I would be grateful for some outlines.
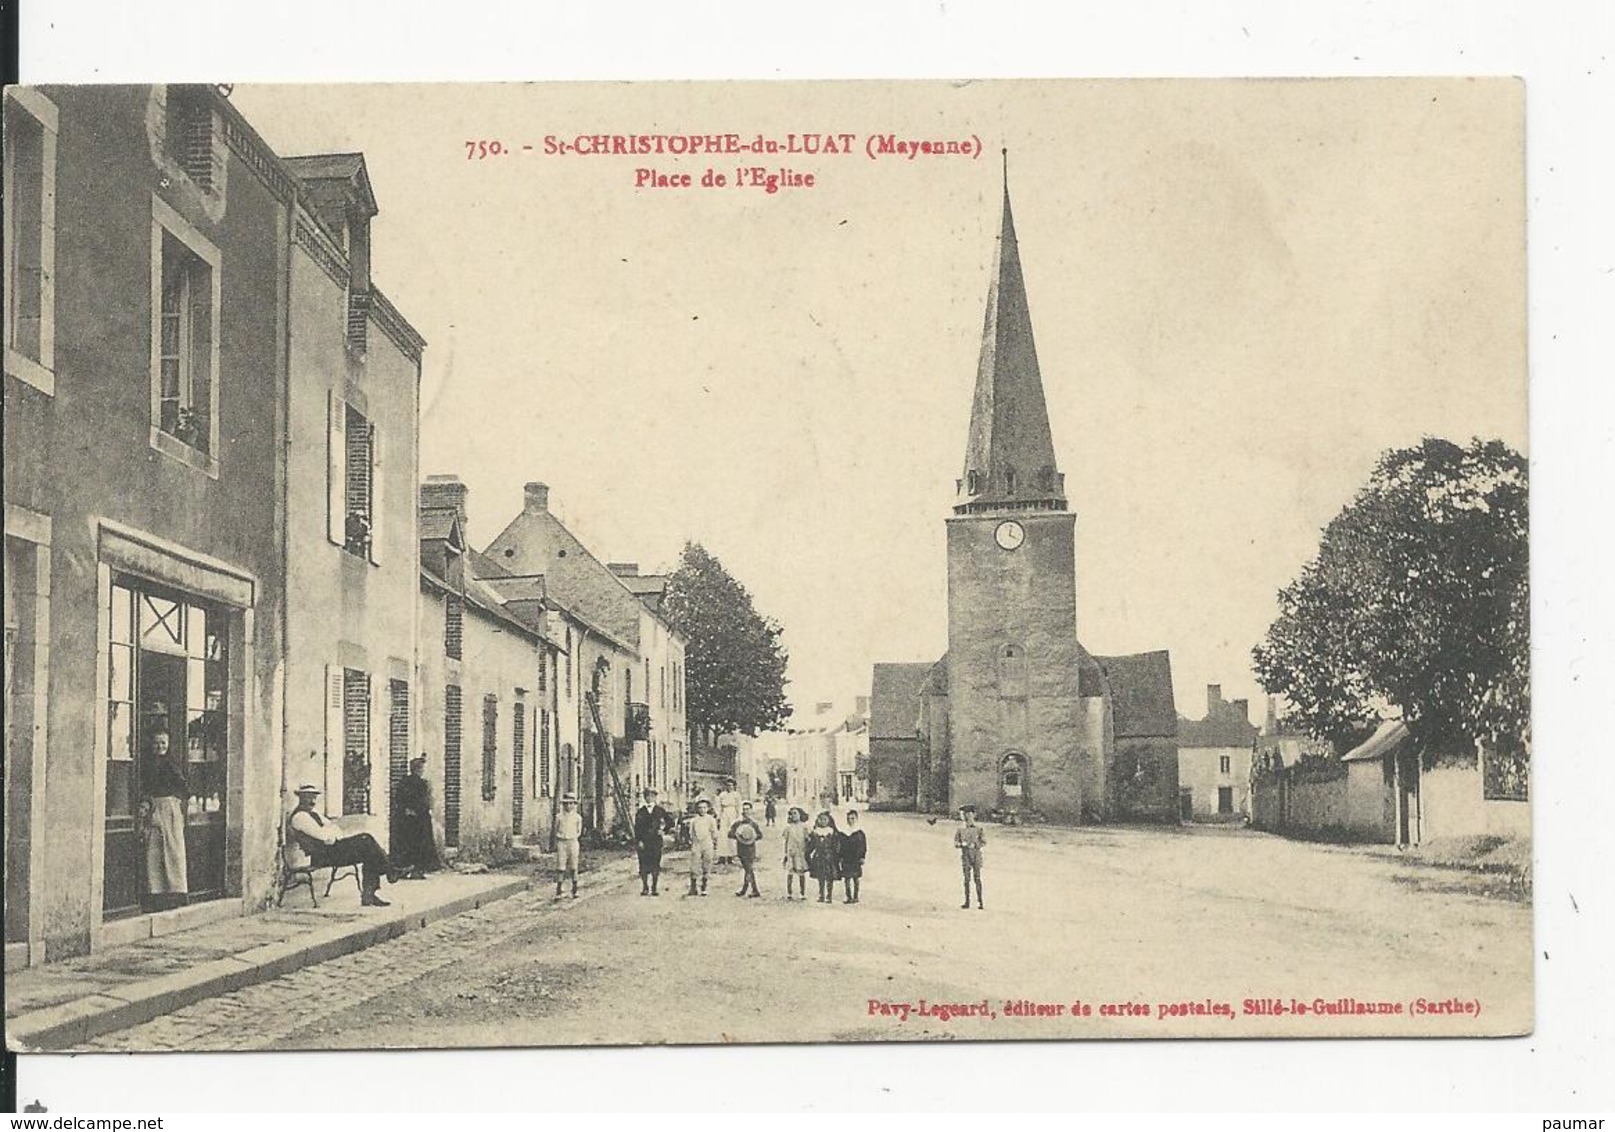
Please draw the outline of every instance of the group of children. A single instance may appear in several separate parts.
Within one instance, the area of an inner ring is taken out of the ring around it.
[[[818,885],[817,903],[833,903],[836,880],[844,884],[844,903],[858,904],[868,843],[856,810],[846,811],[847,830],[841,831],[829,809],[820,812],[810,828],[807,811],[792,805],[784,828],[782,865],[786,871],[788,900],[807,899],[807,877],[812,874]],[[753,816],[751,802],[742,803],[739,817],[724,832],[709,800],[698,799],[689,822],[692,843],[689,859],[689,896],[707,896],[709,877],[718,858],[719,836],[733,839],[743,876],[736,897],[760,898],[756,874],[757,852],[764,833]],[[643,895],[658,895],[663,834],[671,832],[671,818],[655,802],[655,791],[646,791],[645,804],[636,818],[636,839]],[[572,898],[576,898],[583,823],[574,794],[565,793],[555,827],[557,860],[556,899],[562,896],[564,881],[570,880]],[[952,842],[960,853],[964,892],[963,908],[969,909],[973,883],[976,908],[983,908],[981,874],[984,832],[976,822],[976,807],[967,804],[958,811],[959,823]],[[653,837],[655,846],[644,843]]]
[[[792,806],[787,813],[787,823],[783,832],[783,864],[787,878],[787,900],[796,899],[796,890],[800,888],[800,899],[806,900],[806,881],[810,873],[818,883],[818,903],[833,903],[836,880],[844,883],[844,903],[859,903],[863,865],[867,855],[867,839],[859,824],[857,811],[849,810],[846,817],[847,831],[840,830],[831,812],[821,810],[810,829],[806,810]]]

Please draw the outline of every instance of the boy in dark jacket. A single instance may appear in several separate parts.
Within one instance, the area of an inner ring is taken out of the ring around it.
[[[846,813],[847,829],[839,835],[839,854],[840,872],[844,882],[844,902],[849,904],[859,902],[862,869],[867,853],[866,835],[859,825],[858,811],[850,810]]]

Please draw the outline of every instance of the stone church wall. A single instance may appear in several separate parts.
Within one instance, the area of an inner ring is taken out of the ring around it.
[[[1074,516],[1064,512],[1020,512],[1013,515],[957,518],[948,521],[949,615],[950,810],[969,802],[988,812],[1001,806],[1000,767],[1005,756],[1015,752],[1026,759],[1026,779],[1021,806],[1049,820],[1074,822],[1080,819],[1084,778],[1090,773],[1083,760],[1083,715],[1079,698],[1080,653],[1076,636]],[[1011,516],[1024,526],[1027,538],[1017,550],[1003,550],[993,539],[998,524]]]

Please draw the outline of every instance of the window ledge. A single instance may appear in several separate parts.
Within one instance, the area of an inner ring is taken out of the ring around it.
[[[198,450],[159,428],[152,426],[150,430],[150,445],[163,454],[205,474],[214,479],[218,479],[219,471],[218,461],[216,457]]]
[[[4,360],[4,372],[9,375],[49,396],[54,396],[54,371],[9,346],[5,349]]]

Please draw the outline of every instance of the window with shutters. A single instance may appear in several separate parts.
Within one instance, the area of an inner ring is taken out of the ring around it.
[[[389,718],[388,751],[389,782],[394,787],[408,774],[410,755],[409,684],[406,680],[390,679],[389,684]]]
[[[551,740],[551,714],[547,708],[541,708],[539,712],[538,773],[535,784],[535,797],[549,797],[551,792],[552,773],[551,768],[552,749]]]
[[[383,489],[382,438],[376,425],[333,390],[328,395],[328,538],[351,555],[380,565],[382,544]]]
[[[446,657],[457,660],[462,658],[463,644],[464,603],[462,595],[451,593],[445,596],[445,622],[444,645]]]
[[[498,697],[492,693],[484,696],[482,719],[482,797],[484,801],[492,801],[497,795],[497,737]]]
[[[445,687],[444,728],[444,746],[445,770],[443,791],[444,795],[444,840],[447,847],[458,847],[461,806],[462,780],[462,735],[463,695],[460,686],[450,684]]]
[[[343,669],[343,719],[344,753],[342,769],[342,815],[368,814],[370,810],[371,784],[370,741],[370,679],[367,673],[352,669]]]
[[[513,706],[512,809],[512,833],[519,836],[522,832],[525,773],[525,761],[527,756],[526,733],[526,705],[518,698]]]
[[[152,197],[151,366],[152,445],[160,451],[216,476],[217,472],[218,418],[215,385],[219,361],[220,255],[218,249],[160,199]]]
[[[55,187],[58,113],[54,104],[36,91],[14,87],[4,92],[3,148],[3,206],[0,217],[4,224],[5,372],[47,394],[54,394],[54,361]]]

